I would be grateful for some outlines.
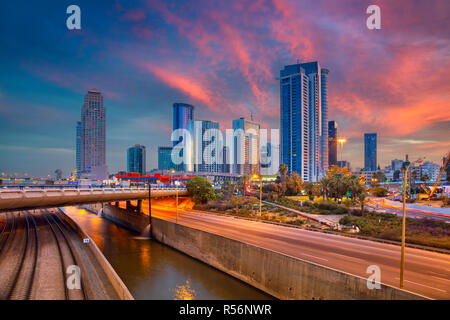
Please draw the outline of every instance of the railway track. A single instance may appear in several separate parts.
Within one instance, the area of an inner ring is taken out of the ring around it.
[[[3,225],[0,229],[0,299],[17,300],[39,299],[39,293],[36,287],[43,283],[46,283],[46,297],[58,299],[81,300],[89,298],[82,280],[80,289],[74,289],[70,290],[66,284],[68,279],[67,268],[72,265],[79,266],[81,262],[71,241],[70,231],[56,215],[46,209],[34,215],[28,212],[9,212],[4,215]],[[37,281],[36,277],[37,269],[41,276],[46,274],[45,281]],[[59,266],[59,275],[54,274],[55,267]]]

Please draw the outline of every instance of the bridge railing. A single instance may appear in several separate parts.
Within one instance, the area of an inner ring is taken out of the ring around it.
[[[53,189],[38,188],[20,189],[0,189],[0,210],[7,210],[25,208],[30,208],[73,205],[80,204],[84,204],[100,202],[110,202],[148,199],[148,188],[75,188]],[[175,195],[175,188],[152,188],[152,197],[170,197]],[[177,191],[179,195],[187,195],[187,189],[181,189]]]

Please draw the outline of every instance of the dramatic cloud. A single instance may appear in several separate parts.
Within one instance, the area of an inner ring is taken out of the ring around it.
[[[232,119],[252,116],[266,128],[279,127],[279,84],[276,78],[283,65],[318,60],[322,67],[329,68],[329,119],[338,121],[340,134],[348,139],[343,155],[356,167],[362,164],[362,137],[364,132],[377,132],[379,136],[380,164],[385,165],[394,157],[426,155],[437,162],[450,144],[450,81],[447,73],[450,68],[449,18],[450,3],[446,0],[426,1],[375,1],[381,8],[381,30],[367,30],[366,25],[366,3],[356,0],[330,1],[291,0],[179,1],[145,0],[134,2],[116,0],[112,7],[89,1],[79,1],[83,14],[82,31],[73,33],[52,24],[59,16],[58,8],[32,7],[22,11],[11,5],[0,13],[0,19],[11,32],[2,39],[0,83],[0,102],[7,98],[18,102],[17,107],[40,101],[43,96],[62,95],[68,90],[75,94],[61,108],[81,108],[82,95],[89,87],[97,87],[105,94],[110,124],[114,133],[108,141],[114,153],[110,168],[123,169],[119,155],[134,138],[144,144],[152,143],[156,136],[163,146],[170,140],[167,131],[171,126],[171,106],[173,102],[183,101],[196,105],[196,118],[218,120],[222,129],[230,128]],[[0,112],[12,115],[7,106],[0,104]],[[48,18],[44,23],[36,18],[40,13]],[[5,74],[15,74],[11,80]],[[20,25],[16,21],[28,21]],[[144,138],[152,132],[152,138]],[[154,161],[148,166],[155,167]]]

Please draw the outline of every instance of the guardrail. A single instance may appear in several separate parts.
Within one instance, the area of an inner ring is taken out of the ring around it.
[[[83,189],[67,188],[65,189],[0,189],[0,211],[19,209],[26,209],[74,205],[104,202],[110,202],[147,199],[149,195],[149,188],[101,188]],[[151,194],[152,198],[175,196],[176,192],[175,188],[161,188],[153,189],[152,187]],[[179,196],[187,195],[187,189],[178,189]]]

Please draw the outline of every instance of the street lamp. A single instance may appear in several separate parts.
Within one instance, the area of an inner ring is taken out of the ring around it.
[[[340,138],[337,140],[340,145],[341,153],[340,151],[341,156],[341,160],[340,162],[341,166],[339,167],[343,167],[343,145],[346,141],[346,139],[344,138]]]
[[[418,164],[420,165],[423,161],[423,159],[419,159],[417,160],[412,162],[406,161],[402,164],[404,165],[402,169],[403,173],[403,195],[402,218],[402,236],[401,255],[400,278],[400,288],[403,288],[404,284],[404,269],[405,261],[404,263],[405,253],[405,244],[406,222],[406,191],[407,177],[408,171],[410,168],[412,164]]]
[[[259,215],[262,216],[262,176],[257,174],[253,174],[252,177],[252,179],[258,179],[259,177],[260,187],[260,195],[259,199],[260,204],[259,209]],[[253,208],[252,209],[253,211]]]
[[[175,181],[176,189],[176,223],[178,223],[178,187],[179,181],[177,180]]]

